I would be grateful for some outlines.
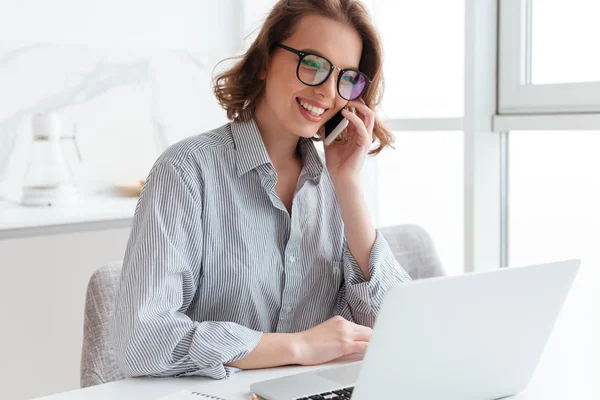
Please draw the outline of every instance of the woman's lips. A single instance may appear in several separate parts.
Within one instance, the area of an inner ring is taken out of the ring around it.
[[[319,116],[315,116],[313,115],[306,109],[300,104],[300,100],[296,97],[297,108],[298,107],[300,112],[304,117],[306,119],[311,122],[316,123],[317,123],[321,122],[327,110],[320,115]]]

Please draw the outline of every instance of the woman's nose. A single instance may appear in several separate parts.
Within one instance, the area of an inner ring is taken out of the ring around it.
[[[336,89],[337,79],[337,75],[340,71],[334,70],[327,79],[320,85],[314,87],[315,93],[320,94],[323,98],[327,99],[331,99],[335,100],[336,95],[337,91]]]

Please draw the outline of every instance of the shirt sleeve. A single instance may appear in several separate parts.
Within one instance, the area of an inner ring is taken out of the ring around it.
[[[125,376],[163,376],[202,375],[217,379],[227,378],[239,369],[224,365],[243,358],[251,352],[261,339],[262,333],[231,322],[192,321],[185,313],[195,296],[202,270],[202,185],[184,168],[167,161],[158,161],[152,169],[137,205],[131,232],[124,259],[120,286],[117,297],[111,328],[116,361]]]
[[[338,295],[337,308],[337,314],[360,325],[373,327],[377,315],[387,291],[397,284],[411,280],[410,276],[399,264],[395,258],[387,242],[377,229],[376,238],[371,253],[369,261],[370,280],[366,280],[358,264],[345,243],[343,254],[343,266],[344,282]]]

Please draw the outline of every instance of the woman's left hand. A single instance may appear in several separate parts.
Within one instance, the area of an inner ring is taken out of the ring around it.
[[[375,113],[366,105],[362,99],[348,102],[347,107],[356,109],[356,114],[345,108],[342,112],[343,116],[349,121],[346,131],[347,140],[343,141],[334,141],[329,146],[325,146],[326,166],[333,181],[346,183],[359,184],[361,171],[373,141],[373,129],[375,121]],[[319,135],[324,139],[324,125],[319,130]]]

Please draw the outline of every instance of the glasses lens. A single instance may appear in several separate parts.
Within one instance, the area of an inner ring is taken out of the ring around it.
[[[317,85],[325,81],[331,69],[331,64],[323,58],[315,55],[308,55],[301,60],[298,70],[298,76],[303,83],[310,85]]]
[[[349,100],[356,100],[362,95],[365,88],[367,84],[367,80],[365,76],[356,71],[350,70],[346,70],[340,78],[339,83],[338,89],[340,94],[344,99]]]

